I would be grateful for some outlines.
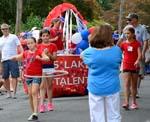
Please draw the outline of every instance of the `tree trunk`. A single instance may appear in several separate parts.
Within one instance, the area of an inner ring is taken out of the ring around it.
[[[120,0],[120,6],[119,17],[118,26],[118,30],[119,34],[121,34],[122,28],[122,20],[123,8],[124,0]]]
[[[21,32],[21,26],[22,12],[22,0],[17,0],[17,4],[16,15],[16,26],[15,33],[17,34]]]

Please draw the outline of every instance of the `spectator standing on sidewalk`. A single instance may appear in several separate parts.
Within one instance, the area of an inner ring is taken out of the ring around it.
[[[108,25],[99,25],[101,26],[96,26],[93,33],[92,34],[89,39],[90,47],[85,50],[81,53],[81,59],[82,57],[84,63],[88,66],[89,70],[88,77],[88,86],[87,88],[89,92],[89,102],[90,114],[91,122],[106,122],[104,121],[111,122],[121,122],[120,107],[120,97],[119,93],[120,89],[119,70],[122,58],[122,53],[121,49],[117,46],[113,46],[112,43],[112,30],[110,26]]]
[[[124,82],[124,96],[125,100],[122,106],[124,108],[128,110],[129,108],[129,98],[130,92],[132,95],[132,103],[131,108],[134,109],[138,109],[138,106],[136,100],[137,85],[138,75],[140,67],[139,68],[139,63],[141,59],[141,46],[140,42],[135,39],[135,31],[133,27],[128,27],[130,28],[126,28],[125,33],[125,37],[126,35],[127,40],[120,44],[122,45],[120,46],[122,50],[124,55],[123,58],[123,66]],[[130,90],[130,86],[131,88],[131,93]]]
[[[0,39],[0,50],[2,55],[2,59],[1,59],[3,71],[2,73],[2,77],[4,80],[4,85],[7,91],[7,98],[12,98],[10,97],[16,98],[17,83],[17,79],[19,76],[19,68],[17,60],[16,62],[11,61],[10,58],[15,55],[17,55],[17,48],[21,54],[22,51],[23,53],[23,49],[17,36],[13,34],[12,35],[9,31],[9,25],[5,23],[4,22],[1,26],[1,30],[3,35]],[[13,93],[11,96],[10,87],[10,82],[9,78],[11,74],[13,89]]]
[[[145,27],[146,26],[144,26],[140,24],[139,23],[139,16],[135,13],[129,13],[128,16],[126,16],[128,23],[128,24],[124,29],[130,26],[130,27],[132,26],[135,30],[136,40],[137,40],[141,43],[142,53],[142,59],[140,63],[140,68],[138,80],[137,87],[137,89],[140,87],[141,79],[144,78],[145,70],[145,54],[148,47],[148,33]],[[124,30],[118,42],[117,41],[117,45],[120,45],[123,41],[127,40],[126,39],[125,35]],[[137,98],[138,96],[139,98],[138,92],[137,90]]]

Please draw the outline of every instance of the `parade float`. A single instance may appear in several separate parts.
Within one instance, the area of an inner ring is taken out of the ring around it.
[[[63,37],[65,40],[65,45],[64,54],[58,54],[57,59],[54,63],[55,67],[55,70],[62,71],[66,71],[69,73],[64,75],[58,76],[60,75],[54,75],[53,88],[53,97],[67,96],[82,95],[86,95],[87,93],[87,88],[86,90],[87,84],[88,69],[85,65],[80,57],[80,53],[87,48],[88,48],[89,44],[88,41],[88,37],[93,30],[92,28],[88,29],[86,27],[87,22],[76,8],[75,6],[69,3],[63,3],[53,8],[49,13],[45,20],[44,25],[43,23],[43,28],[50,28],[53,19],[58,17],[64,21],[62,26],[59,28],[63,29]],[[73,33],[73,19],[75,22],[76,28],[75,33]],[[27,92],[26,86],[25,88],[24,86],[25,92]],[[71,46],[74,45],[73,47]]]

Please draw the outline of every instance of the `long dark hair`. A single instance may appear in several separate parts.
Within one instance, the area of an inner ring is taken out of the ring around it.
[[[48,33],[46,34],[50,35],[50,31],[46,29],[42,29],[39,34],[40,39],[39,37],[38,42],[38,44],[42,43],[42,39],[41,38],[43,34],[44,33]]]

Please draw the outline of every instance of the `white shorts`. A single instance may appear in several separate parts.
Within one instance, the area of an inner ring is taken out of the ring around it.
[[[46,74],[51,74],[55,72],[55,69],[53,68],[44,68],[43,67],[42,72]]]
[[[59,50],[58,49],[57,54],[64,54],[64,50]]]

